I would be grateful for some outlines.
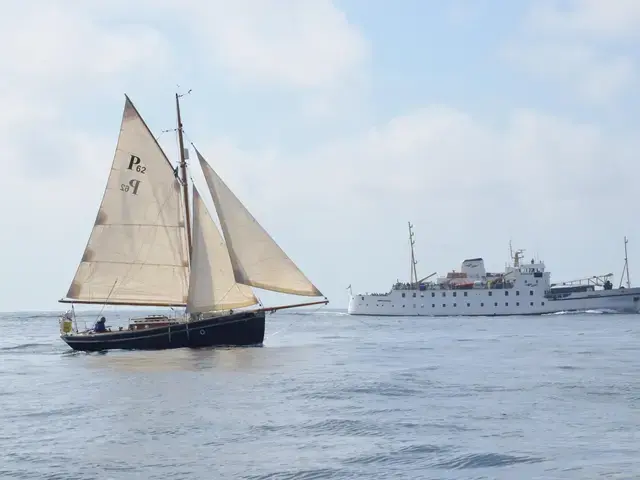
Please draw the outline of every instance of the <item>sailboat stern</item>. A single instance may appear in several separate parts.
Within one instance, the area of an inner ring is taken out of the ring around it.
[[[257,346],[263,344],[265,332],[265,311],[253,310],[255,311],[243,311],[226,316],[221,317],[217,316],[210,317],[204,316],[200,320],[194,321],[189,323],[191,331],[189,346],[193,348],[203,347],[207,347],[213,344],[217,346]],[[213,321],[216,328],[209,328]],[[224,340],[225,343],[220,343]]]

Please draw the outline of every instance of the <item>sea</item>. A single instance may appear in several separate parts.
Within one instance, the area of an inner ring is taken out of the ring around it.
[[[358,317],[325,309],[277,313],[267,317],[267,331],[263,347],[142,352],[73,353],[60,339],[56,314],[44,312],[0,314],[0,479],[80,480],[85,479],[249,479],[253,480],[332,479],[640,479],[640,317],[593,312],[522,317],[448,317]],[[107,313],[108,325],[126,324],[126,312]],[[96,313],[84,313],[83,322],[93,323]]]

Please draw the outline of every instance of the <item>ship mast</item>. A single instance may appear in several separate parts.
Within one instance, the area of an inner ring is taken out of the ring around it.
[[[625,251],[624,264],[623,271],[621,276],[620,285],[621,286],[625,275],[626,273],[626,280],[627,288],[631,288],[629,273],[628,260],[628,253],[627,248],[628,240],[626,236],[624,238],[624,253]]]
[[[418,283],[416,266],[417,262],[415,259],[414,248],[415,242],[414,238],[414,234],[412,230],[413,226],[410,221],[408,222],[409,230],[409,236],[411,252],[411,264],[410,279],[410,283],[412,286]]]
[[[513,260],[514,258],[513,250],[512,246],[512,242],[513,241],[509,240],[509,254],[510,260]]]
[[[180,156],[180,162],[181,178],[183,190],[185,213],[186,227],[188,247],[188,254],[190,259],[192,246],[192,239],[190,209],[186,161],[183,136],[183,126],[181,118],[179,98],[183,96],[176,93],[176,105],[178,128],[178,133]]]

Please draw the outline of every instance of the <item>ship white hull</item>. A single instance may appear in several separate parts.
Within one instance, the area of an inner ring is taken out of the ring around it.
[[[537,315],[569,311],[579,311],[598,310],[625,313],[640,313],[640,288],[633,288],[574,293],[562,298],[546,298],[542,289],[534,288],[520,291],[496,289],[492,290],[482,289],[459,290],[455,292],[451,290],[394,290],[384,295],[350,295],[348,313],[352,315],[387,316],[492,316]]]

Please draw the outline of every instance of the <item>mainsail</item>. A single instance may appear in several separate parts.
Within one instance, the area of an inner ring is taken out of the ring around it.
[[[175,176],[170,163],[131,101],[127,96],[116,151],[108,181],[90,238],[67,295],[69,299],[90,303],[169,306],[187,304],[189,267],[181,184]]]
[[[236,283],[226,246],[220,233],[209,213],[197,189],[194,184],[193,189],[193,221],[191,266],[187,307],[187,313],[197,313],[238,308],[257,304],[258,302],[250,287]]]
[[[276,292],[306,296],[322,296],[321,292],[315,287],[255,219],[216,173],[199,152],[195,149],[217,211],[232,266],[235,279],[238,283]]]

